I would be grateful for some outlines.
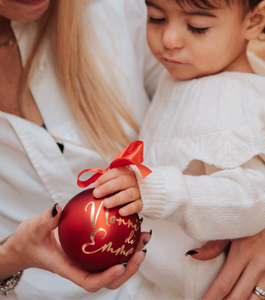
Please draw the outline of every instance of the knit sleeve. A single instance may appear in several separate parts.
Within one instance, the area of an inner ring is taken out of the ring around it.
[[[204,241],[208,240],[236,238],[253,235],[259,232],[265,228],[265,183],[265,166],[259,157],[255,157],[251,161],[240,167],[232,169],[219,171],[207,176],[196,176],[184,175],[177,167],[171,166],[152,168],[152,173],[144,179],[141,176],[135,169],[143,203],[143,209],[141,213],[145,216],[152,219],[161,219],[173,222],[177,222],[183,227],[187,234],[196,239]]]

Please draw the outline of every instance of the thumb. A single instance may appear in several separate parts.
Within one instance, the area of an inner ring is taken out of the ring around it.
[[[40,220],[35,223],[36,225],[36,231],[38,234],[39,235],[43,237],[50,233],[50,231],[55,229],[58,225],[60,218],[62,210],[61,206],[57,203],[42,213],[42,214],[36,218]]]
[[[197,248],[189,251],[184,255],[188,256],[192,256],[192,258],[203,261],[209,260],[214,258],[221,254],[230,244],[230,240],[218,240],[214,241],[210,241],[205,244],[200,248]]]

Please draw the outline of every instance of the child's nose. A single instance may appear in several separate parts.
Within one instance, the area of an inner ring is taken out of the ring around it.
[[[163,35],[163,43],[164,47],[168,49],[183,48],[184,45],[184,41],[181,33],[175,26],[169,25],[165,28]]]

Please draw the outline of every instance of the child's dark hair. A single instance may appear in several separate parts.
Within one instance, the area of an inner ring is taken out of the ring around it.
[[[179,4],[177,5],[183,6],[187,4],[191,6],[196,7],[201,9],[212,8],[212,9],[219,8],[221,3],[226,2],[226,4],[230,6],[232,3],[236,3],[242,7],[242,12],[243,18],[249,11],[253,11],[255,8],[262,0],[174,0]],[[263,33],[265,33],[265,27],[262,32]]]

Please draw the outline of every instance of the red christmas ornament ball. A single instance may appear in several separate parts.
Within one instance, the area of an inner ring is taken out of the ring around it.
[[[82,268],[91,272],[100,272],[116,264],[121,264],[127,262],[134,252],[139,242],[141,230],[141,226],[138,214],[134,214],[126,217],[121,217],[118,212],[121,207],[117,207],[110,209],[106,209],[103,204],[103,199],[97,199],[92,196],[93,189],[88,189],[73,197],[66,205],[62,212],[58,229],[60,242],[63,249],[69,258]]]

